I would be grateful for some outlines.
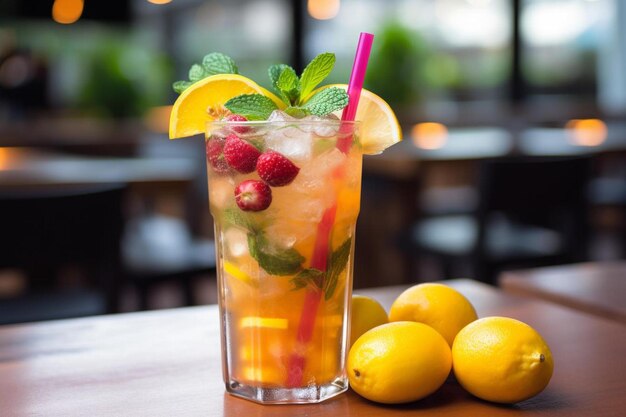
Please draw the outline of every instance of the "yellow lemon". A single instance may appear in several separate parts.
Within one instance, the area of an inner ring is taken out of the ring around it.
[[[385,324],[374,328],[363,334],[355,343],[350,350],[347,363],[347,370],[351,388],[362,396],[370,400],[382,403],[392,404],[416,401],[436,391],[445,381],[451,369],[451,354],[449,346],[440,334],[427,325],[413,322],[398,322]]]
[[[182,93],[175,102],[170,115],[169,134],[170,139],[180,138],[205,133],[206,122],[220,119],[228,113],[223,106],[228,100],[242,94],[261,94],[270,98],[281,109],[285,107],[284,103],[276,96],[253,81],[243,76],[235,74],[220,74],[207,77],[193,84]]]
[[[350,338],[350,347],[365,332],[377,326],[387,323],[388,319],[386,311],[379,302],[369,297],[357,295],[352,295]]]
[[[513,403],[525,400],[541,392],[548,384],[553,372],[553,360],[551,352],[541,335],[528,325],[515,319],[503,317],[488,317],[473,322],[459,332],[452,347],[453,365],[456,378],[463,387],[472,394],[482,399],[500,403]]]
[[[461,329],[471,322],[477,319],[477,315],[473,306],[464,296],[454,289],[446,285],[435,283],[425,283],[416,285],[404,291],[394,302],[390,310],[389,318],[391,322],[408,320],[424,323],[432,327],[440,333],[451,347],[456,335]]]
[[[355,119],[361,122],[359,141],[365,154],[378,154],[390,146],[402,140],[402,131],[395,114],[389,105],[379,96],[363,88],[360,98]],[[341,88],[347,91],[347,84],[333,84],[321,87],[313,92],[309,97],[324,89],[331,87],[336,87]],[[341,111],[336,113],[337,116],[341,117]]]

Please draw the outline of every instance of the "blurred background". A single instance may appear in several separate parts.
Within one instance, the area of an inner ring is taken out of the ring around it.
[[[169,142],[166,134],[174,80],[187,79],[188,68],[212,50],[233,56],[243,74],[269,87],[265,69],[273,63],[287,62],[299,71],[319,52],[335,51],[338,62],[328,82],[347,83],[359,32],[368,31],[376,35],[365,86],[391,103],[403,128],[405,140],[379,156],[365,157],[361,214],[357,230],[355,284],[357,288],[466,277],[494,284],[500,271],[531,266],[625,258],[626,247],[626,2],[615,0],[290,0],[55,0],[32,2],[0,0],[0,323],[6,323],[215,302],[215,266],[212,224],[207,202],[204,144],[201,138]]]

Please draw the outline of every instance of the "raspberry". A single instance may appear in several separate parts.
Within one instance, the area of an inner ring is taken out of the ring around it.
[[[280,153],[273,151],[267,151],[258,157],[256,168],[261,179],[271,186],[276,187],[287,185],[293,181],[298,174],[300,169],[288,159]]]
[[[246,180],[235,187],[235,201],[239,208],[244,211],[261,211],[267,209],[271,203],[272,197],[271,188],[266,184],[258,180]]]
[[[236,114],[230,114],[222,119],[222,121],[233,122],[246,122],[249,120],[244,116]],[[250,131],[250,127],[248,126],[244,126],[238,125],[240,126],[231,126],[230,129],[235,132],[240,134],[244,134]]]
[[[224,142],[222,139],[212,138],[207,141],[206,146],[206,153],[209,164],[215,172],[223,174],[229,171],[229,167],[224,157],[223,150],[224,146]]]
[[[231,134],[226,139],[223,150],[224,157],[229,166],[241,173],[249,173],[254,171],[256,166],[257,160],[261,154],[260,151],[249,143],[239,138],[238,136]]]

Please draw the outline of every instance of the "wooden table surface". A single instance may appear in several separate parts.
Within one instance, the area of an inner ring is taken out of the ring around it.
[[[499,279],[499,284],[505,291],[515,294],[535,297],[550,301],[591,314],[611,319],[626,324],[626,262],[608,262],[604,263],[590,263],[550,267],[504,272]]]
[[[0,327],[0,413],[3,417],[26,416],[204,416],[402,416],[410,415],[455,416],[622,416],[626,407],[626,363],[623,359],[626,343],[626,328],[620,324],[578,312],[550,303],[506,294],[486,285],[467,280],[449,281],[473,302],[480,316],[504,315],[524,320],[540,331],[551,347],[555,360],[555,371],[551,382],[545,391],[534,398],[512,406],[496,405],[476,399],[464,391],[453,379],[449,379],[439,391],[423,400],[400,406],[388,406],[372,403],[350,392],[318,405],[263,406],[225,394],[221,378],[217,306],[199,307]],[[357,292],[375,296],[387,307],[405,287],[387,287]]]

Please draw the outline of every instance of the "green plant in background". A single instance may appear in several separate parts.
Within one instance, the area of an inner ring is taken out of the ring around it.
[[[118,118],[140,116],[147,108],[167,101],[167,92],[162,86],[166,84],[171,72],[171,65],[167,59],[157,54],[149,52],[145,49],[129,43],[109,40],[98,45],[94,50],[88,62],[85,80],[80,90],[79,101],[81,105],[96,110],[99,115]]]
[[[389,22],[378,31],[366,77],[365,86],[378,94],[389,103],[397,105],[409,105],[419,102],[422,97],[422,90],[425,85],[424,72],[424,65],[430,54],[428,47],[419,34],[396,22]]]
[[[96,24],[85,22],[67,27],[51,24],[21,23],[15,27],[18,42],[17,46],[32,51],[38,56],[42,57],[48,65],[53,95],[52,100],[57,107],[77,111],[82,114],[116,118],[141,116],[147,108],[168,102],[170,91],[168,84],[172,77],[172,64],[169,58],[159,51],[159,45],[144,33],[117,27],[106,27]]]

